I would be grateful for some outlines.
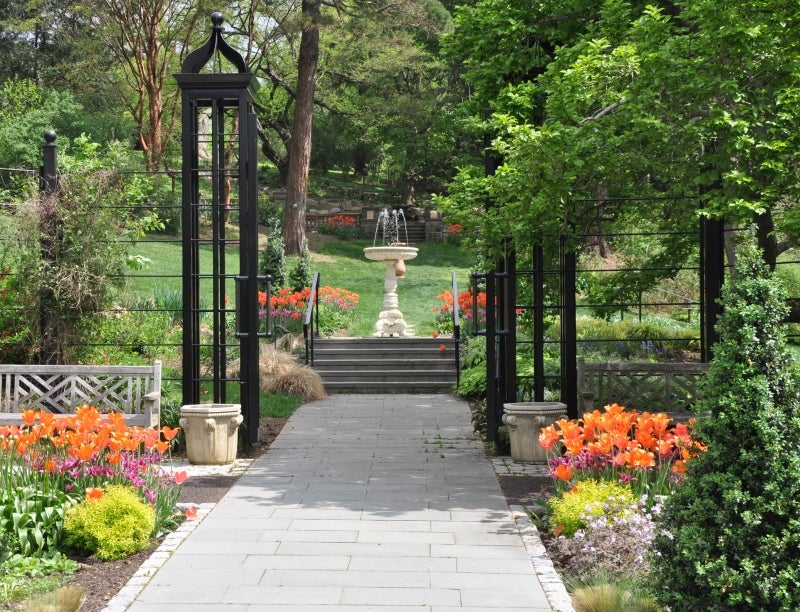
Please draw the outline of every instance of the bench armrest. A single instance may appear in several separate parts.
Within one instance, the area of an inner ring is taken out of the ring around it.
[[[160,427],[160,400],[161,398],[160,391],[153,391],[143,396],[144,427]]]

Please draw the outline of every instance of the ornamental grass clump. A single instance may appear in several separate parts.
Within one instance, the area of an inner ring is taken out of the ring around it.
[[[657,592],[660,603],[672,610],[697,611],[763,610],[792,611],[800,609],[800,407],[800,379],[786,347],[782,327],[787,311],[785,296],[779,282],[768,273],[753,235],[749,235],[739,244],[734,273],[723,289],[723,310],[718,326],[720,341],[714,345],[713,359],[703,384],[699,409],[710,416],[700,421],[700,431],[708,450],[687,465],[686,478],[665,501],[656,539],[652,582],[660,586]]]
[[[554,477],[556,492],[564,492],[582,480],[596,480],[617,482],[629,485],[635,497],[646,497],[648,507],[652,506],[660,495],[668,495],[682,478],[688,460],[704,450],[703,444],[692,436],[692,423],[671,425],[671,419],[664,413],[640,413],[636,410],[626,410],[623,406],[612,404],[606,406],[602,412],[596,409],[577,420],[562,419],[541,430],[539,442],[550,454],[550,474]]]
[[[186,472],[168,473],[160,466],[170,448],[179,430],[165,426],[159,429],[126,426],[123,415],[117,413],[103,414],[92,406],[82,406],[69,416],[28,410],[21,413],[23,424],[0,426],[0,531],[3,541],[12,551],[31,556],[40,556],[58,551],[66,510],[80,502],[90,493],[111,485],[130,486],[144,502],[154,509],[155,519],[150,535],[157,535],[173,527],[181,517],[175,506]]]

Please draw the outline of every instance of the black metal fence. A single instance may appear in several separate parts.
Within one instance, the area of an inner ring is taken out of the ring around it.
[[[709,236],[703,223],[694,232],[586,235],[576,237],[571,244],[591,245],[576,253],[563,236],[553,236],[542,245],[507,245],[506,254],[491,273],[475,275],[473,293],[486,292],[486,327],[478,333],[487,336],[487,414],[490,435],[496,435],[504,403],[518,401],[564,401],[571,416],[577,416],[579,400],[576,361],[706,362],[710,359],[714,340],[714,321],[719,309],[717,296],[729,268],[722,257],[725,244],[736,229],[726,229],[715,223],[714,249],[707,248]],[[798,343],[800,318],[800,275],[796,252],[788,251],[777,263],[776,272],[783,277],[793,309],[786,332],[790,343]],[[603,256],[597,255],[599,239],[613,245],[626,242],[682,243],[681,255],[665,252],[661,257],[643,257],[650,265],[637,264],[635,258],[625,261],[613,258],[618,249],[611,249]],[[624,282],[608,282],[622,274]],[[653,284],[650,278],[669,278]]]

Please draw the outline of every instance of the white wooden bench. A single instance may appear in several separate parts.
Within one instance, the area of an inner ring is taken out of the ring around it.
[[[126,423],[146,427],[160,427],[161,372],[162,362],[156,361],[151,366],[104,365],[0,365],[0,424],[21,423],[20,412],[28,409],[39,410],[60,414],[73,414],[78,406],[90,404],[102,412],[120,412],[126,416]]]
[[[696,362],[666,363],[636,362],[595,362],[578,359],[578,406],[586,412],[614,403],[643,412],[666,412],[676,420],[684,420],[693,414],[693,406],[699,398],[698,385],[708,368],[708,364]]]

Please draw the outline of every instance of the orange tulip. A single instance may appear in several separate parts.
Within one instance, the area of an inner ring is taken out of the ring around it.
[[[174,439],[181,428],[171,428],[165,425],[161,429],[161,434],[165,440],[170,441]]]
[[[37,412],[32,410],[26,410],[21,412],[21,416],[22,420],[25,425],[30,426],[37,420]]]
[[[154,448],[159,439],[159,432],[153,429],[149,429],[144,432],[143,441],[145,448],[150,449]]]
[[[187,477],[187,472],[185,471],[179,471],[174,474],[174,482],[179,485],[183,484],[185,481]]]
[[[627,463],[630,467],[639,468],[651,467],[655,466],[655,459],[652,452],[642,449],[633,449],[628,454]]]
[[[551,451],[560,436],[553,425],[541,428],[541,432],[538,439],[540,444],[546,451]]]
[[[91,500],[100,500],[103,496],[103,490],[99,488],[89,487],[86,490],[86,499]]]
[[[567,482],[572,478],[573,473],[574,469],[572,465],[560,464],[554,469],[554,475],[560,480]]]
[[[561,429],[564,440],[578,439],[583,440],[584,438],[582,430],[578,423],[564,419],[562,419],[554,423]]]
[[[170,446],[170,442],[158,440],[155,444],[155,449],[157,453],[162,454],[166,453]]]
[[[185,514],[186,518],[192,520],[197,518],[197,508],[193,506],[190,506],[185,509]]]
[[[74,451],[74,455],[82,461],[88,461],[95,453],[97,449],[93,444],[82,444],[76,448],[68,449]]]

